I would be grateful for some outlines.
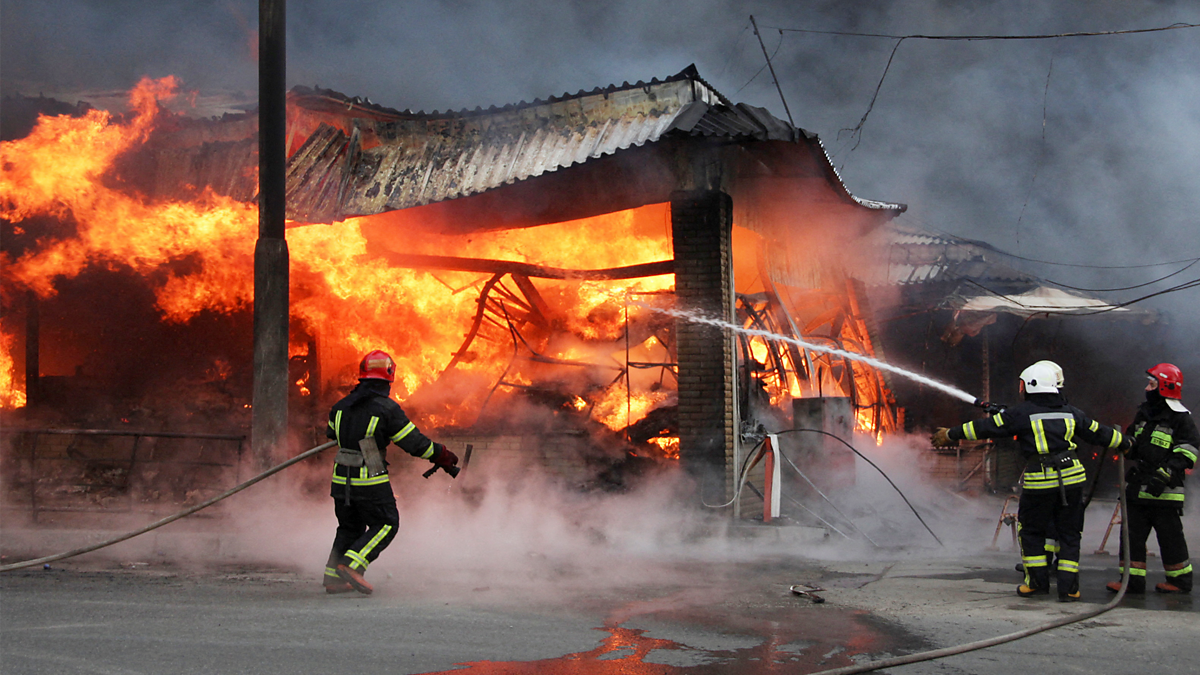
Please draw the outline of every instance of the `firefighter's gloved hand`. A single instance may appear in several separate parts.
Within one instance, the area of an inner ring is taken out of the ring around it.
[[[447,449],[445,445],[438,443],[434,443],[434,453],[429,460],[436,466],[445,467],[451,467],[458,464],[458,457],[452,452]]]
[[[1149,479],[1146,485],[1146,492],[1155,497],[1159,497],[1163,492],[1171,480],[1171,475],[1170,471],[1160,466]]]
[[[930,438],[930,443],[935,447],[948,447],[953,445],[955,441],[949,437],[949,429],[944,427],[939,427]]]
[[[1133,446],[1133,442],[1131,437],[1127,435],[1124,435],[1117,449],[1124,455],[1128,455]]]

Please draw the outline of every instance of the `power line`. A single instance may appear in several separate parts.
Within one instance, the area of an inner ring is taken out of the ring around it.
[[[767,26],[765,27],[785,32],[864,37],[884,38],[897,40],[914,39],[958,41],[993,40],[1027,40],[1131,34],[1155,32],[1186,28],[1200,27],[1200,24],[1177,23],[1166,26],[1153,28],[1110,31],[1082,32],[1073,32],[1053,34],[1021,35],[939,35],[919,34],[901,35],[839,31],[828,31]]]
[[[1168,261],[1135,265],[1103,265],[1068,263],[1031,258],[1022,256],[1002,250],[987,242],[979,240],[968,239],[952,233],[941,230],[925,223],[919,223],[920,227],[954,239],[953,244],[958,246],[969,245],[977,246],[987,249],[988,251],[1024,261],[1058,266],[1107,270],[1130,269],[1141,269],[1189,263],[1200,261],[1200,256]],[[901,216],[910,220],[918,221],[909,212]]]
[[[1050,279],[1042,279],[1046,282],[1060,287],[1078,291],[1091,292],[1112,292],[1132,290],[1152,285],[1160,282],[1177,275],[1197,264],[1200,260],[1194,260],[1185,266],[1174,272],[1150,281],[1135,285],[1123,287],[1109,288],[1092,288],[1078,287],[1061,283]]]

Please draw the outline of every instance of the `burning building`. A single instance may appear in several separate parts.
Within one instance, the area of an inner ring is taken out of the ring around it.
[[[527,438],[517,449],[551,456],[549,436],[656,461],[678,461],[699,480],[705,501],[724,501],[747,454],[742,437],[760,426],[788,429],[805,399],[838,400],[844,424],[874,437],[905,426],[888,381],[879,371],[821,349],[767,339],[766,332],[852,353],[883,356],[860,267],[877,264],[863,238],[906,208],[857,198],[846,189],[816,136],[749,105],[732,103],[689,67],[675,76],[498,107],[442,113],[398,111],[323,89],[295,88],[288,98],[288,243],[291,253],[291,419],[302,436],[323,424],[324,407],[353,382],[356,359],[368,349],[385,348],[399,363],[394,393],[423,427],[459,439]],[[247,420],[258,119],[251,114],[199,120],[167,113],[160,103],[176,93],[171,78],[139,84],[124,116],[88,109],[79,116],[43,117],[28,137],[3,143],[4,312],[0,403],[31,418],[67,426],[87,421],[244,429]]]

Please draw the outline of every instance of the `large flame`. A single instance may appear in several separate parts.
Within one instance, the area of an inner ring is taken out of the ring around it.
[[[253,257],[257,228],[257,207],[208,192],[189,202],[153,202],[105,181],[117,157],[144,142],[163,113],[158,102],[174,96],[177,84],[171,77],[140,82],[130,94],[130,113],[122,118],[94,109],[81,118],[42,117],[28,138],[0,144],[0,217],[13,223],[44,215],[75,226],[41,241],[16,260],[4,259],[4,282],[31,289],[44,299],[56,294],[55,280],[74,277],[93,266],[133,270],[153,288],[158,309],[166,322],[186,323],[202,312],[228,313],[249,308],[253,295]],[[402,398],[436,379],[459,348],[477,309],[479,286],[489,275],[389,267],[374,256],[363,228],[369,217],[288,229],[293,340],[291,356],[308,353],[308,336],[315,336],[325,366],[322,379],[339,387],[352,379],[358,356],[372,348],[391,352],[398,366],[394,395]],[[406,247],[406,252],[470,256],[580,269],[615,267],[671,258],[667,205],[655,205],[590,219],[526,229],[458,237],[423,235]],[[564,312],[562,328],[583,342],[617,339],[628,316],[620,295],[629,290],[650,291],[671,288],[673,274],[648,279],[607,282],[536,281],[540,292]],[[478,374],[484,394],[511,360],[513,346],[507,333],[476,342],[457,368]],[[25,396],[14,387],[12,341],[5,336],[0,365],[0,407],[23,405]],[[608,424],[644,415],[654,403],[630,409],[623,392],[607,394],[622,403],[600,405]],[[578,344],[563,342],[548,346],[548,357],[576,360]],[[306,392],[314,385],[306,376],[295,381]]]

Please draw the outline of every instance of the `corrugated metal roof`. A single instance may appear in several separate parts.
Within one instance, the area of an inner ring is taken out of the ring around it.
[[[732,103],[707,84],[692,66],[671,78],[605,88],[496,108],[431,114],[395,111],[331,91],[297,88],[290,93],[294,112],[288,124],[313,129],[306,143],[290,157],[288,181],[289,217],[297,221],[322,222],[413,207],[476,194],[675,135],[728,138],[737,141],[815,141],[816,137],[772,116],[764,109]],[[865,208],[902,211],[904,206],[854,198],[837,177],[837,188]],[[821,157],[836,178],[827,156]]]

